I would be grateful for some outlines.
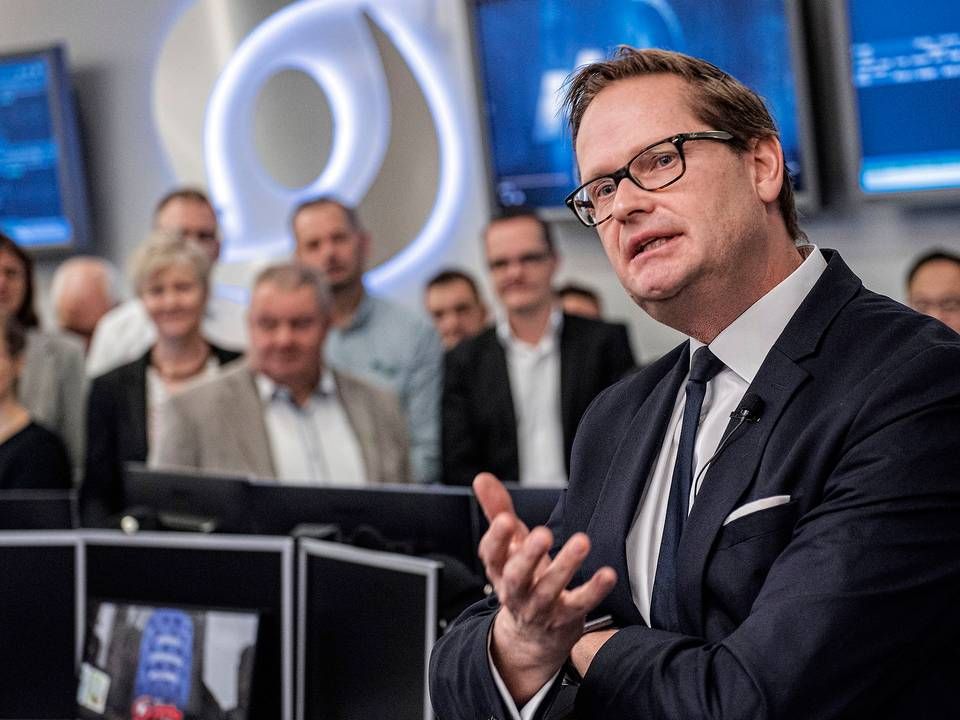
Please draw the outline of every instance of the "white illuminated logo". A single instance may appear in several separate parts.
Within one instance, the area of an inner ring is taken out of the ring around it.
[[[434,0],[302,0],[274,14],[255,29],[236,50],[217,81],[208,105],[204,134],[204,152],[212,199],[218,208],[230,261],[290,252],[291,244],[287,222],[291,209],[301,198],[330,193],[353,205],[359,205],[380,171],[390,136],[390,102],[382,60],[363,15],[375,22],[395,45],[421,87],[437,131],[439,152],[438,192],[428,220],[414,240],[392,259],[367,273],[366,282],[371,289],[385,289],[416,268],[453,236],[452,228],[462,208],[466,182],[466,145],[460,140],[465,126],[441,41],[422,20],[435,12]],[[311,76],[326,94],[333,117],[332,150],[326,167],[311,184],[299,189],[283,188],[261,168],[253,142],[253,120],[256,97],[270,77],[285,70],[299,70]],[[415,27],[410,18],[421,20]]]

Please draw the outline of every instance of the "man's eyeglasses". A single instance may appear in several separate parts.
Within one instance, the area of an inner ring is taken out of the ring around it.
[[[489,261],[488,265],[491,272],[502,272],[515,262],[524,267],[529,267],[537,265],[546,261],[551,257],[551,253],[547,251],[541,252],[532,252],[519,255],[517,258],[500,258]]]
[[[683,145],[691,140],[708,140],[728,142],[734,139],[733,135],[725,131],[702,131],[700,132],[680,133],[656,142],[644,148],[623,167],[613,172],[588,181],[568,195],[565,202],[583,224],[592,227],[604,222],[612,215],[614,199],[621,180],[628,178],[639,188],[649,191],[657,191],[674,183],[682,177],[686,169]]]

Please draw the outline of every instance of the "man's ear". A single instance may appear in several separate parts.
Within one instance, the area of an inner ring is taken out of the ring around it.
[[[756,139],[750,151],[750,155],[754,172],[754,180],[758,195],[766,203],[776,202],[781,190],[784,180],[785,167],[782,146],[777,138],[771,136]]]

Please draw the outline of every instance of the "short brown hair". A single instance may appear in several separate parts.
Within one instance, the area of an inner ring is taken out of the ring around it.
[[[332,195],[321,195],[301,201],[295,208],[290,215],[290,225],[292,230],[295,221],[299,214],[305,210],[326,205],[332,205],[342,210],[350,226],[354,231],[363,232],[363,227],[360,221],[356,208],[345,203]]]
[[[539,226],[542,237],[551,255],[557,255],[556,244],[551,226],[531,207],[527,206],[511,206],[502,208],[498,214],[494,217],[488,225],[487,229],[499,222],[517,219],[529,219]]]
[[[153,214],[155,219],[172,201],[180,200],[202,204],[208,206],[217,215],[207,194],[198,188],[192,187],[180,187],[172,190],[167,193],[157,202]]]
[[[697,118],[713,129],[726,131],[734,136],[730,144],[738,153],[747,150],[752,139],[780,137],[775,122],[760,96],[724,71],[707,61],[680,53],[657,49],[638,49],[621,45],[611,59],[592,63],[582,67],[567,80],[564,104],[568,112],[574,147],[585,110],[600,91],[617,81],[651,74],[673,74],[685,80],[690,89],[690,108]],[[785,169],[778,203],[788,233],[798,243],[807,240],[799,225],[792,182],[784,162]]]
[[[478,303],[482,303],[478,286],[474,278],[468,272],[454,268],[447,268],[438,272],[429,279],[426,284],[426,290],[429,290],[436,286],[445,285],[457,282],[463,282],[467,284]]]

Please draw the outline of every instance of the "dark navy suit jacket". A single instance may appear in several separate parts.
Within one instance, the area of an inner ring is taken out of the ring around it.
[[[620,581],[596,612],[612,614],[621,630],[601,648],[582,683],[576,701],[577,718],[956,718],[960,665],[960,338],[945,326],[867,290],[836,254],[827,250],[828,267],[770,351],[750,387],[765,403],[759,423],[744,426],[725,452],[709,468],[686,525],[678,555],[681,634],[647,628],[630,597],[624,542],[688,364],[687,343],[599,396],[583,418],[574,446],[570,484],[549,521],[559,545],[576,531],[586,531],[594,546],[573,583],[580,584],[602,565],[615,567]],[[436,646],[431,660],[431,691],[436,712],[442,720],[508,717],[487,666],[486,639],[497,601],[493,598],[468,610]],[[753,500],[790,494],[790,502],[722,524],[732,511]]]
[[[446,354],[442,408],[442,449],[443,481],[448,484],[469,485],[479,471],[489,471],[505,482],[519,482],[519,458],[516,416],[510,385],[506,354],[495,328],[490,328],[477,336],[462,342]],[[565,461],[569,459],[577,426],[584,412],[598,393],[620,379],[635,367],[625,325],[564,314],[560,337],[560,397]]]

